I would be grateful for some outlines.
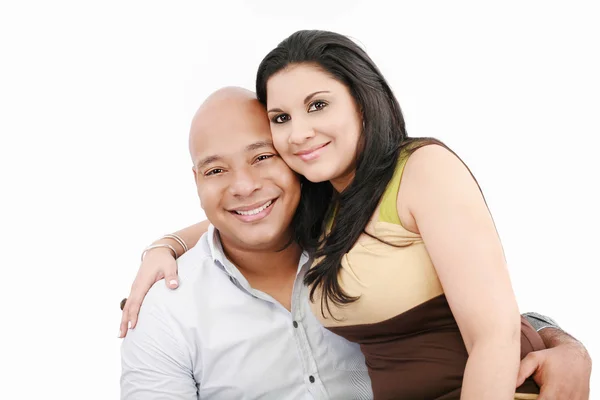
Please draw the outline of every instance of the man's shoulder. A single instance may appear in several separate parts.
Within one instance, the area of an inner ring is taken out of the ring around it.
[[[208,288],[215,285],[219,281],[224,279],[223,274],[215,264],[209,248],[206,244],[206,238],[202,237],[200,241],[192,248],[177,260],[179,283],[178,289],[169,289],[166,285],[164,279],[157,281],[152,287],[148,293],[144,302],[157,303],[166,306],[190,302],[192,296],[196,299],[204,294],[208,294]]]
[[[215,266],[211,252],[207,242],[207,232],[200,239],[197,244],[180,257],[177,259],[178,273],[181,278],[193,278],[205,273],[210,272]]]

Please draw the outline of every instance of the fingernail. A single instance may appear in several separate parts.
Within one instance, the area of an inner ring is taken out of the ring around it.
[[[119,331],[118,336],[118,338],[121,338],[122,337],[122,333],[123,332]]]
[[[130,320],[128,323],[128,329],[131,329],[132,324]]]
[[[172,280],[168,283],[173,286],[177,286],[178,283],[177,280]]]

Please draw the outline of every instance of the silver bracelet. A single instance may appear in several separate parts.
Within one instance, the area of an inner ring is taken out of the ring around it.
[[[177,260],[177,253],[175,249],[171,245],[167,244],[156,244],[146,247],[142,253],[141,257],[141,261],[143,262],[145,254],[149,251],[153,249],[160,248],[168,248],[173,253],[173,257]]]
[[[171,239],[176,241],[182,248],[184,252],[184,253],[188,251],[189,250],[187,245],[183,239],[177,235],[175,234],[167,234],[161,237],[163,238],[160,239]]]

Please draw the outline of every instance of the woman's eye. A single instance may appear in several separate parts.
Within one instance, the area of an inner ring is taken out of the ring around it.
[[[308,112],[318,111],[321,110],[327,106],[327,103],[326,103],[322,101],[314,101],[310,106],[308,110]]]
[[[285,122],[289,120],[290,118],[291,117],[287,114],[279,114],[281,115],[277,115],[272,121],[275,123],[280,124]]]

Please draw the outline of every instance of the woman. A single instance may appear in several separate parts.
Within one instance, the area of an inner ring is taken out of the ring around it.
[[[479,188],[465,164],[442,144],[434,139],[408,139],[401,110],[387,83],[367,54],[348,38],[331,32],[301,31],[290,36],[264,58],[257,72],[257,98],[266,106],[271,124],[274,145],[286,163],[303,177],[302,202],[295,218],[297,241],[317,258],[305,279],[311,294],[313,312],[329,330],[360,344],[366,358],[376,399],[417,398],[471,398],[484,399],[535,398],[537,390],[530,380],[514,394],[519,364],[520,319],[498,234]],[[188,245],[196,242],[206,226],[196,225],[180,232]],[[154,258],[143,265],[140,273],[163,277],[157,266],[164,261]],[[542,348],[540,337],[533,337],[534,345],[525,351]],[[155,256],[168,257],[154,249]]]

